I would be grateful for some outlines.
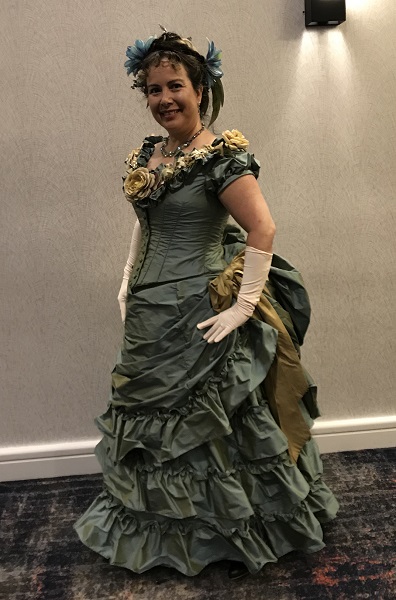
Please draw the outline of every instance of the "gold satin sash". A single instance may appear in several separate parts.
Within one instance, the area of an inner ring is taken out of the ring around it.
[[[271,295],[265,286],[262,294],[254,312],[253,317],[258,319],[275,328],[278,332],[276,355],[264,383],[269,405],[273,416],[288,440],[289,453],[293,460],[296,461],[302,448],[311,437],[310,431],[299,407],[299,401],[304,395],[309,387],[295,347],[282,321],[264,293]],[[231,306],[232,298],[236,298],[242,281],[244,261],[244,251],[241,251],[231,262],[222,273],[209,283],[209,292],[213,309],[217,312],[223,311]]]

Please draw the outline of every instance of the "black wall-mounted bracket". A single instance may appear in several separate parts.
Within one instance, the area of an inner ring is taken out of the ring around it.
[[[346,0],[305,0],[305,27],[320,26],[333,26],[338,25],[346,20]]]

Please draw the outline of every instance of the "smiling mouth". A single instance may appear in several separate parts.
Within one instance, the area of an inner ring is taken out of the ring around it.
[[[163,111],[160,112],[161,116],[169,116],[177,113],[180,112],[180,109],[175,109],[171,110]]]

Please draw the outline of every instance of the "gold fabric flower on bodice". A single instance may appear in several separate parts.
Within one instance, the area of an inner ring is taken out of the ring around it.
[[[149,195],[157,188],[160,182],[155,173],[151,172],[145,167],[140,167],[128,172],[123,184],[125,196],[129,201],[147,197]]]

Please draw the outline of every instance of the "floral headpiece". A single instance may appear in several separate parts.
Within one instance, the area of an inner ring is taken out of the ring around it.
[[[223,74],[221,67],[221,50],[215,48],[214,42],[208,40],[208,49],[205,60],[206,79],[205,84],[212,92],[212,113],[209,126],[215,121],[220,111],[220,107],[224,105],[224,90],[221,81]],[[152,44],[157,36],[151,36],[145,41],[138,38],[133,46],[128,46],[126,52],[128,59],[124,64],[127,70],[127,75],[133,74],[137,78],[133,87],[141,87],[142,85],[138,76],[143,61],[149,53]],[[191,39],[185,40],[181,39],[180,43],[188,43],[192,48]]]

